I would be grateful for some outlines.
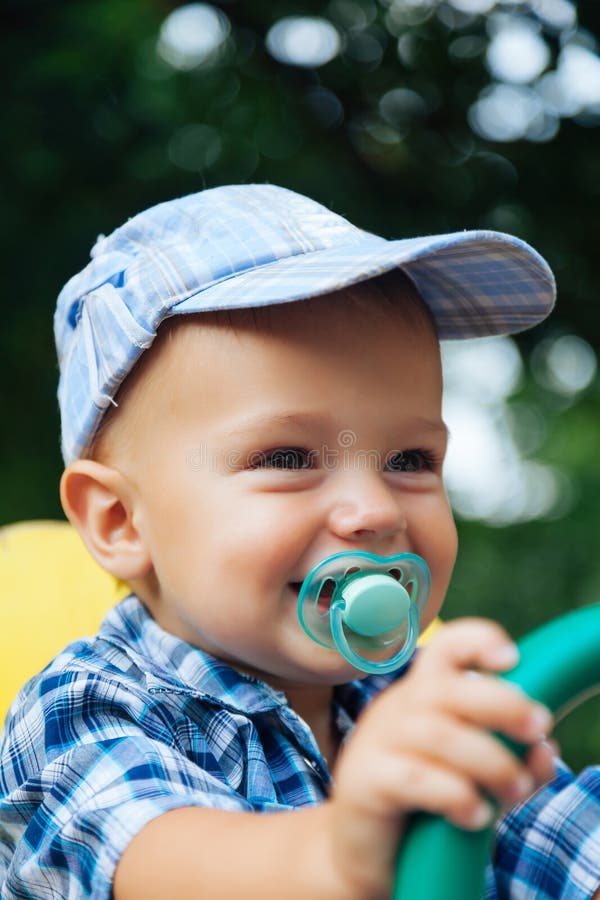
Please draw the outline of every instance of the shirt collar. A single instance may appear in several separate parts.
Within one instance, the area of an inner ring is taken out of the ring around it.
[[[111,610],[104,619],[99,632],[100,638],[118,647],[145,676],[148,690],[153,693],[173,693],[186,694],[245,715],[263,713],[289,705],[286,696],[260,680],[239,672],[227,664],[161,628],[137,596],[132,593]],[[386,675],[373,675],[338,686],[335,690],[335,702],[345,710],[353,721],[373,697],[406,671],[406,666],[396,672]]]
[[[148,689],[153,693],[179,693],[202,698],[219,706],[248,714],[265,712],[288,704],[284,693],[278,692],[262,681],[243,674],[207,653],[166,631],[156,622],[136,595],[131,594],[109,611],[100,627],[99,638],[117,646],[145,676]]]

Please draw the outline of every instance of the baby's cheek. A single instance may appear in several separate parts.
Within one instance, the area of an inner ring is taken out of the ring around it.
[[[421,619],[422,629],[428,626],[440,612],[448,589],[456,558],[457,548],[456,530],[452,527],[447,529],[445,534],[438,534],[426,544],[424,550],[420,553],[426,560],[430,567],[432,579],[429,599]]]
[[[456,558],[458,547],[458,537],[455,523],[450,511],[444,502],[443,508],[439,510],[437,515],[430,520],[422,530],[422,537],[425,559],[428,553],[431,557],[430,567],[435,566],[439,572],[439,576],[447,581],[451,574]]]
[[[256,510],[254,514],[239,513],[228,532],[226,544],[221,544],[221,559],[233,570],[260,580],[265,586],[281,575],[290,576],[290,566],[294,567],[314,531],[302,524],[307,520],[300,512],[283,508],[278,509]],[[308,530],[308,537],[303,534]]]

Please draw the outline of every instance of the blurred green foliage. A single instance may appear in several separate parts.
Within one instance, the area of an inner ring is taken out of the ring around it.
[[[567,408],[557,405],[529,379],[516,399],[539,404],[544,410],[544,420],[547,432],[539,458],[568,474],[572,491],[567,512],[548,519],[496,528],[471,521],[459,521],[460,552],[444,610],[444,616],[471,615],[490,615],[503,624],[514,637],[520,637],[536,626],[576,606],[600,601],[600,567],[596,553],[600,496],[600,466],[598,462],[600,443],[600,384],[598,380],[583,399]],[[571,713],[558,728],[556,734],[567,760],[576,768],[600,760],[600,699],[599,695]]]
[[[173,196],[228,182],[271,181],[309,194],[367,229],[392,237],[483,226],[510,231],[533,243],[550,261],[559,284],[559,307],[548,323],[519,340],[526,358],[542,337],[559,332],[579,332],[597,351],[600,341],[596,254],[600,166],[597,117],[565,118],[552,141],[490,142],[470,129],[467,111],[491,79],[483,57],[492,16],[461,14],[442,0],[425,15],[409,14],[420,4],[395,1],[396,21],[390,20],[390,2],[283,0],[213,4],[227,15],[232,29],[219,54],[204,64],[183,72],[173,69],[155,52],[161,24],[177,4],[159,0],[48,2],[44,0],[13,0],[3,11],[3,95],[4,207],[0,225],[5,271],[0,352],[5,371],[0,413],[3,425],[0,521],[61,516],[56,487],[61,468],[55,395],[57,375],[51,327],[55,297],[64,282],[84,265],[93,240],[141,209]],[[459,522],[462,549],[447,607],[448,614],[492,614],[517,635],[572,605],[600,600],[600,568],[596,558],[597,508],[600,498],[598,382],[571,405],[545,397],[530,375],[516,401],[533,402],[545,421],[545,440],[536,455],[568,474],[572,497],[563,514],[541,521],[495,529],[477,522]],[[273,23],[289,14],[326,16],[342,34],[342,53],[319,69],[282,65],[265,50],[265,36]],[[592,701],[563,733],[567,757],[576,765],[598,757],[600,710]],[[600,3],[577,4],[581,32],[590,47],[600,33]],[[381,98],[396,87],[413,92],[416,101],[383,116]],[[544,35],[555,62],[563,36],[549,30]],[[470,53],[455,53],[458,39],[469,39]],[[495,11],[510,13],[510,3]]]

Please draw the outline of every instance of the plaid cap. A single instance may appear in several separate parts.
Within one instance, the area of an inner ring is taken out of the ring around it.
[[[513,333],[532,327],[547,316],[555,301],[555,283],[548,265],[530,246],[515,237],[491,231],[470,231],[389,241],[355,227],[345,219],[304,196],[274,185],[234,185],[214,188],[154,206],[131,219],[107,237],[101,236],[92,250],[90,264],[68,282],[59,295],[54,323],[60,370],[58,395],[61,413],[63,454],[66,464],[86,453],[107,407],[140,355],[152,344],[161,321],[173,315],[284,303],[326,294],[400,267],[408,274],[433,314],[441,340]]]

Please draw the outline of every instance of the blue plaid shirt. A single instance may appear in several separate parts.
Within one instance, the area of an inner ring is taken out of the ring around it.
[[[22,690],[9,714],[0,746],[0,881],[2,898],[109,898],[115,866],[133,836],[153,818],[173,808],[191,806],[264,812],[315,805],[327,797],[331,776],[309,729],[289,706],[283,694],[245,676],[160,629],[133,595],[110,612],[96,637],[72,644]],[[488,897],[588,899],[600,883],[600,772],[590,769],[577,780],[562,767],[555,782],[501,822],[493,871],[488,880]],[[394,676],[372,676],[335,689],[335,714],[342,733],[348,733],[360,711]]]

